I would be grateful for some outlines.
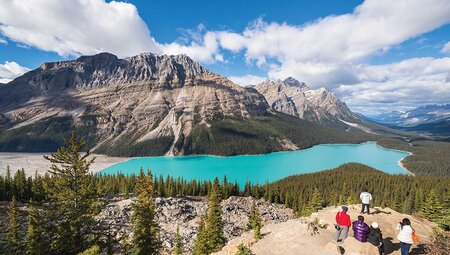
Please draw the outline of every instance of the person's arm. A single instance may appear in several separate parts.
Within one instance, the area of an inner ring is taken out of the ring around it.
[[[396,229],[396,230],[400,231],[401,229],[401,225],[402,224],[398,223]]]
[[[369,195],[369,201],[373,200],[372,199],[372,195],[370,193]]]
[[[337,213],[335,219],[337,224],[339,222],[340,212]]]

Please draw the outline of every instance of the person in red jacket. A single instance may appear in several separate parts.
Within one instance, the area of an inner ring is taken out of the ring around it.
[[[351,225],[351,223],[350,216],[347,214],[348,208],[347,206],[342,206],[340,211],[336,214],[336,222],[335,226],[336,230],[336,233],[332,240],[336,242],[343,243],[347,237],[349,229]]]

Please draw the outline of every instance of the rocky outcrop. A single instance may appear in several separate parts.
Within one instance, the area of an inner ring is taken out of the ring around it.
[[[157,197],[155,201],[157,210],[156,219],[161,228],[161,236],[165,254],[169,254],[175,244],[173,240],[178,226],[184,243],[185,254],[189,254],[193,247],[200,218],[206,214],[208,208],[207,201],[203,198],[161,198]],[[293,211],[281,205],[272,204],[264,201],[255,199],[251,197],[230,197],[222,202],[222,218],[224,222],[224,234],[227,240],[235,238],[247,231],[248,218],[253,202],[257,205],[265,224],[279,223],[287,221],[293,217]],[[132,235],[130,222],[131,210],[131,199],[114,198],[110,200],[105,208],[97,217],[98,222],[104,229],[108,229],[115,240],[120,240],[127,239]]]
[[[254,88],[267,98],[266,99],[272,109],[307,120],[325,124],[342,124],[342,120],[352,122],[360,122],[360,118],[349,109],[344,102],[341,101],[332,93],[323,88],[315,90],[311,89],[304,83],[298,81],[291,77],[283,80],[272,81],[268,80],[259,84]]]
[[[323,255],[338,254],[367,255],[378,254],[377,248],[369,243],[364,243],[360,242],[353,237],[353,231],[350,230],[348,237],[342,245],[331,241],[335,231],[333,225],[335,222],[335,216],[338,210],[336,207],[327,207],[310,216],[297,219],[293,219],[285,222],[272,224],[266,224],[261,231],[263,237],[260,241],[255,241],[251,232],[246,232],[241,236],[231,240],[227,244],[220,252],[214,253],[214,255],[222,255],[235,254],[237,250],[237,245],[243,244],[250,247],[254,254],[261,255]],[[428,243],[432,234],[432,228],[436,225],[419,217],[402,214],[388,208],[373,208],[371,215],[364,215],[366,223],[370,224],[374,221],[378,223],[383,234],[383,241],[385,249],[385,254],[401,255],[398,246],[399,241],[396,238],[397,231],[395,230],[397,223],[407,216],[411,221],[412,225],[420,238],[420,244],[416,244],[412,246],[412,254],[424,254],[424,244]],[[360,213],[360,205],[349,206],[349,212],[353,222]]]

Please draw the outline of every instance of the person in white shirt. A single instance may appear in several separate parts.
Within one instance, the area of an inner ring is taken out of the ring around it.
[[[411,228],[411,223],[409,219],[408,218],[404,218],[397,226],[397,228],[396,228],[399,232],[396,238],[400,241],[400,245],[401,255],[408,255],[411,245],[414,243],[412,237],[414,231],[412,227]]]
[[[360,198],[362,203],[361,213],[364,214],[365,212],[365,208],[367,208],[367,214],[370,214],[370,202],[372,199],[372,197],[370,193],[365,190],[360,194]]]

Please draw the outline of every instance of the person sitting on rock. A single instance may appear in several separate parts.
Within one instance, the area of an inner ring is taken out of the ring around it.
[[[353,222],[352,224],[352,228],[354,232],[354,238],[361,242],[367,242],[367,240],[369,232],[369,227],[364,221],[364,217],[360,215],[358,216],[358,220]]]
[[[336,223],[335,225],[336,229],[336,233],[332,240],[336,242],[341,242],[343,243],[347,237],[349,229],[351,225],[351,223],[350,216],[347,214],[348,208],[347,206],[343,205],[336,215],[335,220],[336,218]]]
[[[372,223],[369,229],[368,242],[377,247],[379,252],[379,255],[383,255],[384,247],[382,234],[377,222],[372,222]]]

